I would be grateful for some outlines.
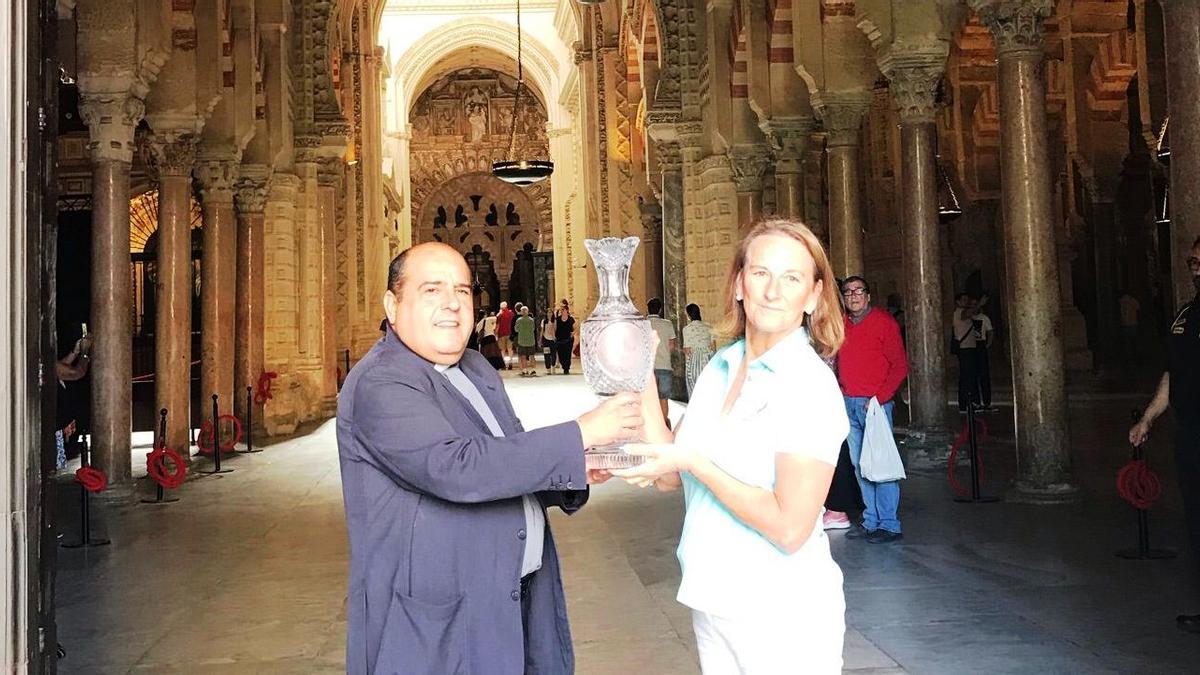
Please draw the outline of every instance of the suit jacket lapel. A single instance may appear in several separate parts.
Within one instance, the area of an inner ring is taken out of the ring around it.
[[[398,356],[412,362],[416,368],[424,370],[432,381],[435,388],[435,395],[440,399],[448,396],[457,402],[468,416],[482,432],[491,434],[490,428],[467,399],[454,387],[444,375],[436,370],[430,363],[413,352],[393,333],[389,329],[389,334],[384,339],[389,341],[389,345],[398,352]],[[490,407],[493,403],[488,399],[486,387],[480,387],[478,378],[467,375],[478,388]],[[497,416],[503,430],[509,433],[503,421]],[[492,407],[493,415],[497,409]]]

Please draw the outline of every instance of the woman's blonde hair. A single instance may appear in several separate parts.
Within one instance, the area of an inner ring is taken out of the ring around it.
[[[773,218],[757,222],[743,237],[737,247],[729,271],[725,301],[725,316],[715,331],[732,341],[744,337],[746,328],[746,315],[741,302],[736,299],[738,278],[745,267],[749,246],[758,236],[777,235],[793,238],[804,246],[814,261],[814,282],[822,281],[822,289],[817,305],[813,312],[805,317],[803,324],[809,333],[815,349],[822,358],[832,358],[844,341],[845,331],[838,286],[824,248],[814,233],[799,220]]]

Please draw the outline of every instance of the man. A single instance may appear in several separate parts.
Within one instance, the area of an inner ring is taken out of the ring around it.
[[[965,414],[969,403],[979,404],[979,355],[977,349],[977,335],[974,324],[975,302],[968,293],[959,293],[956,297],[956,308],[951,319],[951,351],[956,352],[959,363],[958,394],[958,411]]]
[[[990,359],[989,350],[995,333],[993,323],[984,310],[990,298],[985,291],[973,304],[974,313],[972,319],[972,328],[975,341],[978,390],[980,395],[980,401],[984,410],[993,411],[990,372]]]
[[[497,373],[480,354],[464,350],[472,324],[470,274],[461,253],[433,241],[407,250],[391,262],[384,302],[390,330],[351,371],[339,396],[337,434],[351,554],[348,600],[347,672],[356,675],[372,673],[487,673],[572,673],[574,662],[555,547],[546,522],[545,507],[558,506],[569,513],[585,504],[588,494],[585,471],[584,448],[636,437],[641,427],[638,394],[621,393],[576,420],[528,432],[523,431]]]
[[[1180,310],[1171,327],[1168,342],[1168,368],[1161,378],[1155,394],[1142,417],[1129,431],[1129,443],[1137,447],[1144,443],[1154,422],[1170,405],[1176,417],[1175,457],[1179,487],[1182,497],[1186,523],[1194,557],[1193,571],[1200,576],[1200,238],[1196,238],[1187,261],[1197,296]],[[1200,614],[1178,615],[1175,622],[1181,630],[1200,634]]]
[[[893,409],[892,399],[907,375],[908,365],[898,325],[891,315],[884,311],[876,311],[871,307],[869,285],[861,276],[850,276],[842,284],[842,295],[845,308],[845,340],[838,355],[838,379],[841,386],[850,423],[848,442],[850,455],[865,505],[862,524],[847,531],[847,538],[865,537],[870,543],[890,543],[902,539],[901,525],[897,515],[900,493],[899,481],[876,483],[863,478],[860,462],[868,406],[872,397],[879,400],[891,428]]]
[[[527,306],[522,305],[519,310],[520,316],[514,323],[514,333],[516,337],[517,350],[522,377],[536,376],[533,358],[536,352],[536,326]]]
[[[648,301],[647,305],[651,326],[657,334],[659,339],[654,361],[654,371],[660,406],[663,418],[669,429],[668,402],[672,388],[673,374],[671,360],[671,355],[676,348],[677,338],[674,324],[662,317],[663,301],[659,298],[653,298]]]
[[[510,370],[512,369],[511,360],[513,355],[511,335],[512,335],[512,326],[515,316],[514,312],[508,308],[508,303],[503,300],[500,304],[500,310],[497,316],[496,335],[501,353],[505,363],[505,367]]]
[[[1138,348],[1137,350],[1140,307],[1140,303],[1126,290],[1119,298],[1119,315],[1122,340],[1122,356],[1128,365],[1138,359]]]

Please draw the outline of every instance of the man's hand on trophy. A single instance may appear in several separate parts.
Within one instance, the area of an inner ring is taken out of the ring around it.
[[[587,469],[587,481],[589,485],[601,484],[609,480],[612,476],[611,471],[606,469]]]
[[[644,422],[640,398],[640,394],[625,392],[610,397],[592,410],[577,419],[584,447],[589,448],[616,444],[626,440],[639,438]]]

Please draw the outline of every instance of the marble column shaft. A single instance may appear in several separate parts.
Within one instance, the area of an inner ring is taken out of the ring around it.
[[[686,255],[684,217],[684,185],[679,149],[677,145],[664,145],[660,153],[661,178],[662,232],[664,311],[665,317],[675,324],[677,335],[682,335],[682,329],[687,324],[686,312],[687,298]],[[673,366],[676,376],[676,390],[680,385],[682,359],[674,358]]]
[[[776,213],[782,217],[804,221],[804,207],[803,176],[799,161],[784,157],[780,159],[776,166],[775,179],[776,203]]]
[[[91,354],[92,417],[90,431],[93,464],[107,474],[111,488],[120,489],[131,486],[132,368],[132,298],[129,201],[130,173],[134,148],[134,131],[144,112],[143,101],[126,93],[94,94],[83,93],[80,104],[80,117],[89,127],[89,148],[93,173],[91,311],[90,331],[95,337]]]
[[[211,395],[219,395],[218,409],[221,414],[233,412],[234,388],[236,269],[237,231],[233,202],[233,188],[238,164],[235,160],[221,159],[202,160],[198,161],[197,176],[201,184],[203,219],[203,251],[201,265],[201,317],[202,325],[201,348],[201,394],[202,418],[211,417]]]
[[[829,198],[828,213],[831,263],[838,278],[864,274],[861,190],[861,168],[858,155],[859,147],[859,131],[862,120],[869,107],[869,101],[863,100],[822,103],[818,108],[828,134],[827,149],[827,165]]]
[[[233,402],[235,415],[246,424],[248,406],[253,410],[253,430],[262,429],[264,425],[263,406],[252,401],[248,404],[246,389],[257,390],[258,381],[265,368],[265,205],[269,189],[269,182],[265,175],[252,178],[244,177],[239,181],[235,195],[237,210],[236,289]]]
[[[1192,275],[1185,262],[1195,240],[1200,234],[1200,192],[1190,188],[1200,180],[1200,107],[1196,103],[1200,98],[1200,4],[1192,0],[1163,0],[1166,46],[1170,144],[1170,178],[1173,189],[1170,194],[1171,240],[1171,264],[1175,307],[1179,307],[1192,300],[1196,293],[1191,280]]]
[[[1042,20],[1054,11],[1051,0],[989,4],[978,11],[995,38],[998,63],[1001,139],[1001,192],[1007,277],[1019,476],[1013,497],[1037,501],[1066,499],[1077,490],[1069,484],[1070,460],[1058,262],[1047,134],[1045,82],[1042,77]]]
[[[935,121],[936,87],[944,71],[945,55],[939,52],[924,58],[905,59],[903,55],[891,55],[881,66],[890,83],[890,90],[900,116],[901,154],[900,191],[907,331],[911,412],[910,432],[914,440],[927,441],[925,450],[939,454],[949,451],[944,436],[946,399],[945,379],[947,330],[943,304],[940,234],[938,203],[937,131]]]
[[[336,212],[337,204],[336,193],[337,177],[343,166],[339,159],[335,164],[337,170],[331,175],[325,172],[319,173],[318,204],[318,248],[321,257],[320,272],[319,316],[322,323],[320,348],[322,367],[322,397],[328,405],[336,407],[337,386],[337,353],[338,337],[336,327],[337,313],[336,262]]]
[[[156,411],[167,409],[165,444],[189,461],[191,418],[192,308],[193,276],[191,230],[191,173],[195,158],[195,139],[186,136],[150,144],[152,163],[158,174],[158,222],[155,345],[155,395]]]

